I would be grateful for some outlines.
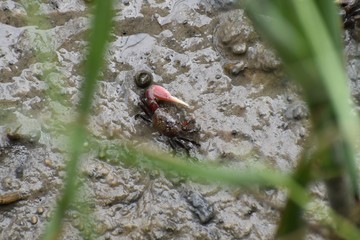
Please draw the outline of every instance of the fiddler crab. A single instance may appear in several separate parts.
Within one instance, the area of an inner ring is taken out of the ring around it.
[[[143,112],[136,115],[135,118],[141,118],[150,123],[154,129],[162,135],[167,137],[168,142],[173,149],[176,150],[180,147],[186,150],[188,155],[193,146],[199,147],[200,143],[188,138],[201,130],[196,125],[195,120],[193,116],[185,116],[183,109],[176,108],[176,104],[185,107],[189,107],[189,105],[183,101],[173,96],[163,87],[152,83],[152,74],[146,71],[140,71],[135,77],[135,82],[138,87],[146,90],[141,95],[139,105]]]

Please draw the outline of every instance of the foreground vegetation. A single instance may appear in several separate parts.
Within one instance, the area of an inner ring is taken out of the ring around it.
[[[201,164],[188,165],[185,161],[172,156],[146,151],[140,154],[128,146],[118,148],[120,161],[134,161],[166,170],[177,171],[200,180],[210,180],[238,186],[272,186],[287,190],[288,199],[280,220],[276,238],[303,239],[305,234],[306,222],[303,217],[309,204],[314,201],[308,194],[307,188],[313,181],[325,181],[331,207],[324,210],[331,218],[322,224],[330,225],[336,234],[345,239],[360,239],[360,232],[356,227],[360,217],[357,213],[359,193],[357,166],[355,159],[357,138],[360,125],[357,116],[351,115],[350,98],[344,64],[340,22],[335,4],[330,1],[315,0],[253,1],[241,1],[259,31],[278,52],[289,75],[302,86],[310,111],[313,125],[312,136],[307,144],[311,146],[317,144],[317,151],[310,153],[305,149],[297,168],[291,176],[259,165],[245,171],[222,168]],[[71,129],[70,146],[63,192],[42,239],[57,239],[60,235],[65,214],[74,200],[78,191],[77,167],[87,135],[86,124],[91,108],[93,96],[96,90],[96,82],[103,63],[107,40],[111,30],[112,8],[112,0],[95,1],[93,8],[94,15],[89,43],[89,51],[85,64],[84,80],[82,85],[80,102],[77,108],[77,117]]]

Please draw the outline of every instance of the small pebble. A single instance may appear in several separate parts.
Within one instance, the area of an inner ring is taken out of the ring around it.
[[[34,215],[34,216],[31,217],[31,224],[35,225],[38,221],[38,217]]]
[[[65,170],[66,166],[65,164],[59,164],[57,167],[58,172],[59,171],[61,171]]]
[[[287,100],[289,103],[293,102],[293,97],[291,96],[287,96]]]
[[[112,239],[110,234],[111,233],[107,232],[104,237],[105,240],[111,240]]]
[[[304,138],[306,134],[306,132],[305,128],[301,127],[299,131],[299,136],[302,138]]]
[[[7,178],[4,178],[2,182],[3,188],[7,189],[11,188],[12,183],[12,179],[9,177],[5,177]]]
[[[241,62],[233,63],[228,63],[224,65],[224,67],[225,71],[226,71],[231,74],[235,76],[240,74],[245,68],[246,66],[245,67],[245,62],[243,61],[239,61]]]
[[[151,180],[158,178],[160,175],[160,171],[156,169],[155,169],[151,171],[150,171],[149,175],[150,179],[153,179]]]
[[[215,77],[216,79],[220,79],[221,77],[220,73],[219,75],[218,73]]]
[[[48,211],[45,216],[46,220],[49,221],[50,220],[52,216],[51,211]]]
[[[75,212],[71,214],[71,216],[74,220],[75,219],[79,218],[79,214]]]
[[[293,115],[294,119],[299,120],[300,120],[307,117],[307,111],[305,107],[303,106],[299,106],[294,109],[293,110]]]
[[[75,219],[73,222],[73,226],[79,230],[82,231],[80,230],[84,229],[84,225],[83,224],[80,220],[81,219]]]
[[[93,230],[96,234],[101,235],[102,235],[107,231],[107,227],[106,224],[105,224],[101,222],[97,222],[94,227]]]
[[[189,195],[188,200],[189,204],[193,207],[192,211],[196,214],[200,221],[200,223],[205,224],[209,222],[215,215],[214,209],[204,197],[199,193],[194,192]]]
[[[118,236],[122,234],[124,230],[120,227],[119,227],[115,229],[114,229],[111,234],[114,236]]]
[[[237,44],[233,46],[232,47],[232,51],[233,53],[238,55],[243,54],[247,51],[247,45],[244,43],[239,43],[241,44]]]
[[[106,179],[107,184],[111,187],[115,187],[119,185],[119,183],[117,179],[113,176],[112,175],[108,175]]]
[[[45,159],[44,162],[45,165],[49,167],[52,167],[52,161],[49,159]]]
[[[38,213],[36,214],[42,215],[44,212],[46,210],[42,207],[38,207],[36,212]]]
[[[41,136],[41,131],[37,130],[32,130],[34,131],[29,132],[27,136],[29,142],[32,143],[36,143],[40,140]]]
[[[301,120],[307,118],[308,116],[308,111],[306,107],[304,105],[300,104],[294,104],[289,106],[285,113],[286,118],[291,119],[297,120]]]

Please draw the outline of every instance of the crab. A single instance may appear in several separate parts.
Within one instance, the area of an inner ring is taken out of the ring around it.
[[[174,105],[179,105],[185,107],[189,107],[189,105],[183,101],[171,95],[168,90],[161,86],[154,84],[148,86],[140,98],[139,106],[143,111],[143,113],[137,114],[136,118],[140,117],[144,120],[150,123],[153,128],[162,135],[166,137],[171,147],[175,150],[179,147],[184,149],[189,153],[193,146],[200,147],[199,143],[189,138],[189,136],[199,131],[199,129],[195,123],[195,118],[192,116],[187,116]],[[171,104],[166,105],[166,102]]]

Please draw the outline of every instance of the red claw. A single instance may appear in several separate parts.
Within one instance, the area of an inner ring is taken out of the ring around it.
[[[154,111],[158,108],[158,105],[156,101],[157,100],[167,101],[176,103],[189,107],[189,105],[183,101],[173,96],[164,88],[158,85],[152,85],[146,90],[145,95],[146,98],[148,102],[149,107]]]

